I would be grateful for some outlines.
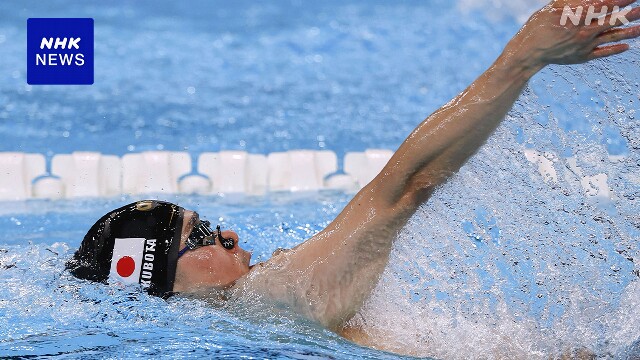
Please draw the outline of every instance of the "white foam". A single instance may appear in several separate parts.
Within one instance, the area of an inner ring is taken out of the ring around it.
[[[637,265],[640,261],[640,208],[640,188],[634,180],[640,155],[638,121],[619,103],[638,107],[635,83],[621,80],[630,64],[610,60],[577,68],[563,68],[562,77],[552,67],[534,79],[505,122],[471,160],[419,210],[399,235],[388,268],[370,300],[354,321],[380,340],[381,347],[414,355],[453,359],[482,358],[517,358],[546,359],[586,349],[600,357],[623,358],[638,356],[639,326]],[[607,127],[616,127],[628,143],[629,154],[611,159],[598,135]],[[589,124],[588,133],[563,129],[558,122],[575,122],[577,115]],[[589,96],[609,105],[594,109],[574,99]],[[522,154],[527,145],[538,150],[533,166]],[[546,114],[549,102],[562,104],[564,113]],[[610,203],[605,208],[587,199],[607,197]],[[543,125],[535,121],[539,113],[549,117],[549,122]],[[578,159],[573,165],[565,157]],[[522,133],[520,144],[515,138]]]

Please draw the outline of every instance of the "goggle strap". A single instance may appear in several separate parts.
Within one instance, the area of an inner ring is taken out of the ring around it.
[[[179,258],[183,255],[189,250],[190,250],[190,247],[189,246],[185,246],[184,248],[179,251],[177,258]]]

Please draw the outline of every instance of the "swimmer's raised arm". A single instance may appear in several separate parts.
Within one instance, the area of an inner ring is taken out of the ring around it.
[[[574,10],[578,7],[626,6],[636,2],[632,0],[557,0],[534,14],[508,44],[502,54],[491,67],[459,95],[427,118],[410,134],[378,176],[358,193],[334,221],[321,232],[282,257],[271,259],[282,266],[271,268],[288,278],[280,288],[271,281],[269,290],[274,295],[292,304],[308,316],[337,331],[357,312],[376,284],[387,263],[393,239],[419,206],[427,200],[437,186],[443,183],[463,165],[491,135],[511,108],[530,78],[548,64],[575,64],[620,53],[628,50],[628,45],[614,43],[640,36],[640,26],[620,28],[620,22],[610,26],[608,15],[603,26],[595,22],[585,26],[586,8],[579,24],[575,25],[570,21],[561,26],[562,11],[567,4]],[[640,8],[625,14],[629,22],[640,18]]]
[[[519,96],[529,79],[548,64],[575,64],[620,53],[630,49],[627,44],[606,44],[640,36],[640,26],[625,28],[615,28],[622,24],[619,20],[615,27],[610,24],[610,14],[601,26],[596,19],[589,25],[584,25],[588,6],[595,6],[596,13],[604,6],[611,10],[616,6],[625,7],[636,0],[564,0],[553,2],[534,14],[508,44],[501,55],[488,70],[464,91],[421,123],[404,142],[386,167],[375,181],[388,203],[420,204],[427,199],[435,187],[443,183],[462,166],[471,155],[482,145],[498,126]],[[569,20],[562,26],[562,15],[566,5],[575,13],[578,6],[584,7],[579,25],[575,25]],[[640,8],[636,8],[625,16],[630,22],[640,18]]]

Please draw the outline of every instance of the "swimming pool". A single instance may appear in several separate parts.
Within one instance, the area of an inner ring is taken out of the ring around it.
[[[295,149],[334,150],[340,159],[347,152],[375,148],[395,149],[417,123],[464,88],[489,65],[518,26],[522,2],[336,2],[223,3],[199,1],[186,6],[174,2],[142,1],[125,5],[72,2],[54,6],[32,1],[0,4],[0,68],[5,79],[0,86],[0,151],[38,152],[48,156],[82,150],[118,155],[149,150],[185,150],[192,154],[230,149],[261,153]],[[612,59],[584,66],[549,68],[537,76],[495,136],[411,221],[400,235],[389,266],[369,302],[354,320],[373,333],[387,336],[392,349],[424,356],[455,358],[504,356],[542,358],[568,347],[587,346],[599,355],[625,359],[640,336],[640,289],[636,273],[640,259],[640,190],[637,182],[640,133],[637,116],[639,88],[637,75],[623,82],[620,74],[637,74],[639,53],[637,43],[628,60]],[[90,225],[105,212],[136,199],[122,197],[78,200],[2,202],[0,213],[0,356],[144,357],[367,358],[396,358],[390,354],[357,346],[281,310],[231,304],[222,307],[188,299],[157,300],[130,290],[78,282],[61,269]],[[264,197],[162,196],[236,230],[256,260],[265,260],[275,248],[293,246],[323,228],[350,199],[339,191],[304,194],[269,194]],[[94,86],[27,86],[24,65],[26,21],[30,17],[95,17],[96,79]],[[585,175],[606,173],[615,198],[601,203],[588,197],[563,158],[574,155]],[[559,181],[547,184],[522,154],[527,148],[554,153]],[[610,161],[608,154],[625,155],[620,161]]]

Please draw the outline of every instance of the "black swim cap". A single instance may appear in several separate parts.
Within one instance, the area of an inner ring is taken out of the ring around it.
[[[184,213],[183,208],[171,203],[154,200],[146,200],[130,204],[109,212],[94,224],[85,236],[79,248],[66,265],[67,269],[78,278],[101,282],[111,281],[125,283],[139,283],[152,295],[162,296],[169,295],[173,288]]]

